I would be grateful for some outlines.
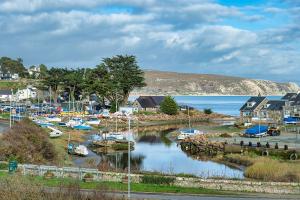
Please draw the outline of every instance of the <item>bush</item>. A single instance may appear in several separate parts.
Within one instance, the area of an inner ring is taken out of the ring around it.
[[[206,108],[205,110],[204,108],[204,113],[207,114],[212,114],[213,113],[212,109],[208,108]]]
[[[55,163],[57,159],[57,155],[55,149],[55,148],[49,139],[48,134],[46,131],[28,119],[25,119],[20,122],[15,124],[12,128],[7,130],[3,135],[2,139],[0,143],[0,160],[8,160],[13,157],[19,162],[24,163],[42,164],[46,164]]]
[[[149,184],[166,185],[170,185],[174,183],[175,179],[174,177],[160,176],[148,175],[144,175],[142,178],[142,183]]]
[[[162,112],[169,115],[176,115],[178,112],[179,107],[178,106],[175,100],[170,96],[166,96],[162,102],[161,101],[160,108],[161,112]]]
[[[89,173],[86,173],[83,178],[93,178],[94,177],[93,174]]]
[[[6,163],[0,163],[0,170],[7,170],[8,168],[8,164]]]

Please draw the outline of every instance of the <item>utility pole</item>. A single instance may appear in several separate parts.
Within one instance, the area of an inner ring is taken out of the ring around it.
[[[10,129],[12,126],[12,117],[11,119],[12,115],[11,117],[12,113],[12,101],[13,93],[13,89],[11,89],[11,93],[10,102]]]
[[[131,190],[130,185],[130,176],[131,166],[130,159],[131,161],[130,154],[130,139],[129,135],[130,137],[131,127],[131,120],[129,115],[128,121],[129,120],[128,124],[129,128],[128,133],[128,139],[127,137],[128,141],[128,199],[130,199],[130,188]]]

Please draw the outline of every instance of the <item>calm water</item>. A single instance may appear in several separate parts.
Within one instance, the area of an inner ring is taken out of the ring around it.
[[[251,96],[174,96],[174,97],[178,104],[183,105],[187,105],[195,108],[199,110],[202,110],[206,108],[209,108],[213,110],[213,112],[230,115],[235,116],[239,116],[239,110],[242,106],[250,97]],[[281,96],[268,96],[268,99],[272,100],[276,100],[281,98]],[[131,101],[135,100],[138,96],[131,96],[129,100]]]
[[[209,108],[213,110],[213,112],[231,115],[234,116],[239,116],[239,110],[242,106],[250,97],[251,96],[176,96],[174,97],[178,104],[188,105],[200,110],[202,110],[206,108]],[[268,99],[272,100],[276,100],[282,98],[279,96],[269,96]]]
[[[9,126],[9,124],[5,122],[0,122],[0,134],[4,132]]]
[[[162,173],[175,174],[181,173],[190,174],[203,177],[212,177],[218,176],[230,178],[243,178],[243,171],[231,168],[223,164],[216,163],[208,160],[196,160],[185,154],[177,144],[166,137],[166,135],[172,130],[165,130],[167,131],[138,133],[134,133],[135,148],[131,153],[131,167],[133,170],[162,172]],[[106,154],[100,154],[98,155],[92,152],[87,159],[92,158],[98,163],[107,162],[111,169],[126,170],[127,168],[128,155],[126,151],[124,152]],[[74,161],[77,166],[84,166],[85,158],[75,158]]]

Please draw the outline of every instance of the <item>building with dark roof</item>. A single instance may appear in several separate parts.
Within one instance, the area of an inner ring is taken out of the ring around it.
[[[284,115],[284,106],[286,105],[286,101],[282,100],[269,100],[265,106],[261,109],[261,116],[265,119],[270,123],[281,123],[283,119]]]
[[[296,117],[300,117],[300,93],[296,94],[295,92],[296,95],[293,95],[293,97],[288,99],[285,99],[286,103],[283,109],[284,111],[284,116]]]
[[[297,97],[297,93],[288,93],[281,98],[281,99],[287,101],[292,101]]]
[[[5,102],[10,101],[10,99],[12,94],[11,90],[0,90],[0,101]]]
[[[261,109],[266,105],[268,101],[266,97],[256,96],[248,99],[248,100],[240,109],[240,113],[241,119],[243,123],[251,123],[254,118],[260,118],[261,113]]]
[[[164,99],[164,96],[139,96],[141,97],[137,98],[133,104],[133,106],[139,110],[150,111],[158,111],[161,103]]]

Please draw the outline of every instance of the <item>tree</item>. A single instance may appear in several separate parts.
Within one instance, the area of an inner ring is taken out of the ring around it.
[[[43,85],[41,86],[42,88],[40,89],[47,89],[45,88],[46,86],[49,90],[51,87],[51,90],[53,97],[55,103],[57,103],[57,99],[59,94],[59,90],[64,86],[65,86],[65,76],[67,75],[68,71],[67,69],[59,68],[50,68],[52,69],[48,70],[47,75],[42,82]]]
[[[161,102],[160,106],[160,110],[164,113],[170,115],[176,115],[178,112],[178,106],[175,100],[170,96],[166,96],[162,102]]]
[[[23,60],[20,58],[16,58],[18,59],[14,60],[8,57],[1,57],[0,60],[1,71],[4,73],[8,73],[9,72],[13,74],[15,73],[19,74],[20,77],[26,77],[27,75],[27,71],[23,64]]]
[[[84,86],[84,73],[85,69],[81,69],[73,70],[75,69],[67,70],[66,68],[65,75],[62,81],[64,82],[63,86],[65,90],[67,90],[70,94],[73,100],[77,99],[78,100],[80,95],[82,95]]]
[[[108,72],[109,84],[112,90],[112,92],[108,95],[111,100],[118,102],[118,98],[120,98],[120,104],[125,104],[127,103],[130,92],[136,88],[140,88],[146,86],[144,78],[144,73],[137,64],[136,57],[132,56],[124,55],[126,56],[118,55],[111,58],[104,58],[101,67]]]
[[[212,114],[213,113],[212,109],[208,108],[206,108],[205,110],[204,108],[204,113],[207,114]]]
[[[40,70],[39,77],[38,75],[39,79],[44,79],[47,75],[48,70],[46,65],[42,64],[39,65]]]

